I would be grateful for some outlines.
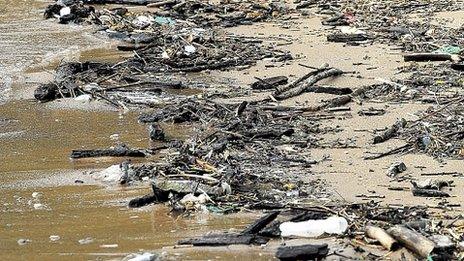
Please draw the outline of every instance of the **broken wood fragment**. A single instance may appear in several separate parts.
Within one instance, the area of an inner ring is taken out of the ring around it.
[[[149,150],[139,149],[131,149],[126,146],[121,145],[111,149],[107,149],[85,150],[73,150],[69,158],[76,159],[84,158],[99,157],[145,157],[151,154]]]
[[[292,97],[297,96],[304,92],[308,89],[312,87],[315,83],[323,79],[334,76],[338,76],[344,73],[340,70],[335,68],[326,68],[315,74],[310,76],[305,80],[291,88],[282,92],[281,93],[279,89],[274,93],[273,97],[279,100],[287,99]]]
[[[368,40],[368,37],[364,34],[353,34],[337,33],[333,33],[335,34],[331,34],[327,35],[327,40],[330,42],[345,42],[343,43],[349,42],[353,42],[364,41]]]
[[[407,248],[411,250],[415,253],[424,258],[428,257],[431,254],[435,247],[435,244],[424,236],[417,232],[409,229],[403,226],[397,225],[387,230],[388,233],[399,242]]]
[[[290,246],[283,246],[279,247],[276,253],[276,257],[280,260],[288,261],[291,260],[318,260],[327,256],[329,249],[327,244],[316,245],[306,244],[308,245]]]
[[[405,127],[407,123],[408,122],[404,119],[400,119],[394,124],[386,130],[379,134],[375,136],[373,140],[373,144],[376,144],[384,142],[390,139],[396,135],[400,129]]]
[[[312,87],[311,87],[306,90],[307,92],[322,93],[337,95],[345,95],[353,93],[353,90],[350,88],[344,88],[332,87],[318,86],[314,86]]]
[[[242,234],[254,234],[258,233],[271,222],[276,219],[276,218],[280,213],[280,211],[274,211],[276,212],[272,212],[260,218],[250,225],[245,229],[240,233]]]
[[[449,197],[451,196],[447,193],[439,190],[433,189],[425,189],[413,188],[412,191],[413,196],[424,197]]]
[[[389,251],[396,251],[400,246],[400,244],[393,238],[383,229],[379,227],[373,226],[367,226],[366,229],[366,235],[371,238],[378,240],[383,247]]]
[[[406,144],[389,150],[384,152],[375,154],[376,155],[366,156],[363,158],[366,160],[372,160],[381,158],[387,156],[395,154],[411,149],[412,146],[410,144]]]
[[[288,78],[285,76],[278,76],[274,77],[271,77],[262,79],[255,77],[255,78],[259,80],[251,84],[251,88],[257,90],[266,90],[275,88],[280,85],[286,84],[288,82]]]
[[[259,245],[267,243],[269,239],[259,236],[247,234],[211,234],[213,235],[208,235],[201,237],[185,239],[178,241],[179,246],[180,245],[207,246],[221,246],[242,244],[245,245]]]
[[[411,54],[405,54],[403,55],[404,59],[405,62],[414,61],[418,62],[437,61],[444,61],[453,60],[453,56],[451,54],[439,53],[413,53]]]
[[[146,195],[141,197],[135,198],[129,201],[128,206],[131,208],[136,208],[148,205],[156,201],[156,198],[154,194],[148,194]]]

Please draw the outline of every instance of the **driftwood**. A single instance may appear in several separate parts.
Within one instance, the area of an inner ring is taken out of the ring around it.
[[[381,133],[380,134],[375,136],[373,140],[373,143],[376,144],[384,142],[390,139],[395,136],[401,128],[405,127],[407,123],[405,119],[400,119],[402,120],[399,120],[394,124],[386,130]]]
[[[352,98],[350,95],[344,95],[337,97],[330,100],[324,103],[325,104],[321,106],[324,108],[328,108],[339,107],[351,102]]]
[[[310,72],[303,76],[299,78],[290,84],[282,86],[277,87],[275,93],[274,92],[275,95],[289,90],[293,88],[302,82],[306,80],[310,77],[326,70],[327,70],[329,65],[327,64],[325,64],[320,67],[321,68],[316,68],[315,70]]]
[[[244,136],[255,139],[258,138],[262,138],[266,139],[271,138],[280,138],[283,136],[290,136],[295,132],[294,129],[290,128],[280,129],[273,129],[269,128],[269,129],[252,130],[243,133]]]
[[[370,237],[371,238],[378,240],[383,247],[389,251],[393,251],[397,250],[400,246],[398,242],[393,238],[383,229],[379,227],[373,226],[367,226],[366,229],[366,235]]]
[[[128,206],[132,208],[136,208],[151,204],[152,203],[156,201],[156,196],[153,194],[149,194],[144,196],[130,200]]]
[[[455,70],[462,71],[464,71],[464,63],[453,63],[455,64],[451,64],[451,68]]]
[[[266,215],[257,220],[241,232],[241,234],[254,234],[258,233],[271,222],[276,219],[276,218],[280,213],[281,212],[277,211]]]
[[[140,149],[131,149],[125,146],[118,146],[113,149],[93,150],[72,150],[72,152],[69,158],[76,159],[82,158],[101,157],[144,157],[150,154],[148,150]]]
[[[425,189],[416,188],[412,189],[413,196],[424,197],[449,197],[451,196],[447,193],[439,190],[433,189]]]
[[[305,80],[300,83],[299,83],[294,87],[280,93],[280,90],[277,90],[274,94],[274,98],[281,100],[290,98],[299,95],[304,92],[308,89],[312,87],[315,83],[323,79],[328,77],[341,75],[343,73],[341,70],[334,68],[327,68],[316,74],[310,76]]]
[[[306,244],[308,245],[292,246],[283,246],[279,247],[276,253],[276,257],[280,260],[316,260],[324,257],[328,255],[329,248],[327,244],[318,245],[314,245]]]
[[[248,245],[254,244],[255,245],[259,245],[267,243],[269,239],[259,236],[247,234],[213,234],[202,237],[195,238],[185,239],[178,241],[179,246],[180,245],[207,246],[220,246],[241,244]]]
[[[411,250],[415,253],[424,258],[428,257],[435,247],[435,244],[424,236],[415,231],[409,229],[403,226],[398,225],[389,229],[387,232],[394,238],[407,248]]]
[[[327,36],[327,40],[330,42],[351,42],[364,41],[368,39],[368,38],[366,35],[362,34],[349,34],[339,33],[335,33]]]
[[[309,92],[320,93],[324,93],[338,95],[345,95],[353,93],[353,91],[351,88],[347,88],[329,87],[319,86],[316,86],[309,88],[305,91]]]
[[[381,158],[387,156],[395,154],[411,149],[411,144],[406,144],[400,146],[378,154],[364,157],[365,160],[372,160]]]
[[[262,79],[255,77],[258,81],[255,82],[251,84],[251,88],[254,89],[259,90],[263,90],[272,89],[276,87],[277,86],[285,84],[288,82],[288,78],[284,76],[278,76],[274,77],[266,78]]]
[[[451,54],[437,53],[415,53],[411,54],[406,54],[403,56],[405,62],[412,61],[420,62],[433,61],[444,61],[453,60],[453,56]]]

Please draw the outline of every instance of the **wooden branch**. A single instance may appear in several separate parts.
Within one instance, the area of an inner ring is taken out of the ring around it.
[[[285,91],[281,93],[277,91],[275,92],[274,97],[279,100],[287,99],[299,95],[309,88],[311,87],[317,82],[323,79],[328,77],[341,75],[343,73],[341,70],[334,68],[330,68],[309,77],[305,80],[294,87]]]
[[[405,62],[414,61],[418,62],[437,61],[444,61],[453,60],[453,56],[451,54],[439,53],[413,53],[411,54],[405,54],[403,55],[404,59]]]
[[[250,225],[245,229],[240,233],[242,234],[254,234],[258,233],[271,222],[276,219],[276,218],[280,213],[280,211],[274,211],[276,212],[272,212],[260,218]]]
[[[398,225],[389,229],[387,232],[394,238],[407,248],[411,250],[415,253],[424,258],[428,257],[435,247],[435,244],[424,236],[415,231],[409,229],[403,226]]]
[[[405,127],[407,122],[406,121],[405,119],[400,119],[394,124],[386,130],[384,131],[380,134],[375,136],[373,140],[373,144],[376,144],[384,142],[390,139],[395,136],[401,128]]]

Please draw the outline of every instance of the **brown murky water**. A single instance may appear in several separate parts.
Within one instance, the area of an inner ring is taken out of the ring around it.
[[[189,218],[179,218],[169,214],[164,206],[151,206],[141,210],[127,209],[127,201],[132,198],[149,192],[146,187],[139,188],[103,187],[87,180],[82,173],[85,168],[106,167],[120,161],[72,161],[68,158],[71,149],[109,147],[121,142],[133,147],[148,147],[146,128],[136,122],[137,112],[123,113],[108,109],[80,110],[67,106],[65,101],[50,105],[38,104],[32,100],[32,91],[36,84],[51,77],[47,71],[62,60],[78,59],[111,60],[119,59],[122,54],[103,48],[109,44],[91,34],[91,29],[78,26],[59,25],[54,22],[41,19],[42,10],[50,1],[26,0],[1,0],[0,5],[0,193],[2,201],[0,205],[0,260],[118,260],[129,253],[143,251],[155,251],[173,244],[180,238],[197,235],[213,230],[244,227],[250,220],[250,215],[237,215],[225,218],[219,215],[199,214]],[[174,249],[170,258],[181,259],[204,259],[211,258],[234,259],[257,259],[262,255],[256,251],[236,252],[227,251],[208,253],[189,251],[182,251],[178,253]],[[80,244],[78,240],[92,238],[88,244]],[[52,235],[61,237],[57,242],[49,240]],[[19,239],[31,240],[24,245],[18,244]],[[84,184],[73,184],[76,179],[86,180]],[[120,135],[117,140],[110,138],[114,134]],[[90,49],[97,45],[101,49]]]

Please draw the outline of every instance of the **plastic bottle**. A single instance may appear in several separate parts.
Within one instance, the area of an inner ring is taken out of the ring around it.
[[[280,226],[281,235],[285,237],[291,236],[308,237],[316,237],[320,236],[325,233],[330,234],[342,234],[346,231],[348,227],[348,223],[346,219],[342,217],[336,216],[332,216],[324,220],[309,220],[301,222],[283,222]]]

